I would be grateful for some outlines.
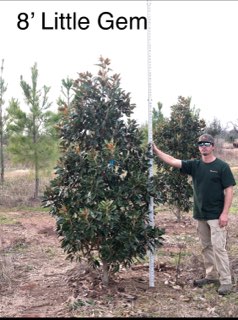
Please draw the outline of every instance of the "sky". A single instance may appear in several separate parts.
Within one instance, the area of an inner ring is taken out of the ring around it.
[[[5,108],[12,97],[19,99],[24,110],[23,94],[20,85],[20,76],[30,84],[31,80],[31,68],[36,61],[39,73],[39,88],[46,85],[51,87],[49,98],[53,103],[52,110],[57,110],[56,101],[60,94],[62,79],[70,78],[77,79],[79,73],[89,71],[97,75],[100,55],[111,60],[112,73],[119,73],[121,77],[121,87],[131,94],[131,102],[136,104],[133,116],[140,124],[148,123],[148,98],[151,97],[151,105],[156,108],[159,101],[163,104],[162,111],[165,116],[170,117],[171,106],[177,103],[179,96],[191,97],[191,106],[200,110],[200,117],[211,123],[216,118],[224,126],[231,121],[234,122],[238,120],[238,8],[238,1],[161,1],[151,0],[130,1],[0,1],[0,61],[4,60],[3,78],[7,86],[7,91],[4,95]],[[143,17],[147,18],[147,6],[150,2],[151,14],[150,35],[151,53],[150,57],[151,67],[151,95],[148,94],[148,31],[143,23]],[[126,24],[116,24],[125,20]],[[74,15],[76,23],[74,28],[73,21]],[[137,26],[135,16],[139,22]]]

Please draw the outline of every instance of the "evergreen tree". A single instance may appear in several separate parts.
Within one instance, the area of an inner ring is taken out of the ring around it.
[[[220,120],[219,120],[216,118],[215,117],[211,123],[209,123],[209,124],[206,128],[206,133],[207,133],[213,136],[214,137],[219,136],[222,132],[223,131]]]
[[[45,207],[50,207],[50,214],[56,217],[57,232],[61,239],[61,244],[70,259],[80,259],[85,256],[93,267],[103,266],[103,283],[108,284],[110,272],[119,270],[120,265],[130,266],[134,258],[144,258],[148,249],[153,249],[155,245],[161,245],[162,230],[149,225],[149,201],[151,193],[158,201],[158,193],[154,192],[152,184],[148,181],[149,161],[149,154],[148,149],[144,150],[142,146],[143,137],[135,120],[130,118],[135,106],[130,103],[130,94],[125,92],[120,86],[120,78],[118,74],[110,75],[110,60],[101,57],[98,65],[99,69],[98,75],[94,76],[90,72],[80,73],[74,84],[75,97],[69,109],[63,111],[63,118],[59,125],[59,132],[61,143],[62,156],[59,160],[55,171],[56,177],[46,189],[43,203]]]
[[[179,96],[177,104],[172,106],[170,119],[167,119],[154,128],[154,141],[159,148],[165,152],[170,154],[176,158],[181,159],[191,159],[199,156],[198,148],[195,144],[199,135],[200,135],[205,127],[205,121],[199,118],[199,110],[192,109],[190,106],[191,98],[186,98]],[[155,163],[157,172],[154,179],[158,189],[161,190],[161,195],[163,202],[168,204],[178,220],[181,220],[181,212],[187,212],[191,209],[192,201],[192,187],[188,176],[180,174],[179,170],[171,167],[158,159],[158,157],[155,157]]]
[[[63,96],[63,98],[61,97],[58,98],[57,103],[60,108],[65,107],[65,106],[69,107],[73,98],[73,92],[72,94],[73,89],[73,85],[74,83],[73,79],[69,79],[67,76],[67,79],[64,79],[62,80],[61,93]]]
[[[8,114],[8,119],[7,128],[9,136],[9,141],[8,150],[12,156],[12,160],[16,162],[24,163],[33,167],[35,174],[35,183],[34,198],[38,198],[39,188],[39,179],[40,169],[44,168],[51,163],[51,161],[56,159],[57,151],[57,141],[54,127],[53,126],[58,120],[58,115],[48,110],[51,105],[48,101],[48,93],[51,88],[44,86],[42,90],[37,90],[38,71],[36,62],[31,69],[32,75],[32,84],[31,86],[23,80],[22,75],[20,84],[24,94],[26,102],[29,108],[28,112],[22,112],[19,101],[13,98],[11,99],[7,110]]]
[[[158,102],[157,104],[157,108],[153,108],[152,113],[152,127],[154,132],[154,128],[156,128],[160,126],[166,119],[163,114],[162,112],[162,108],[163,106],[161,102]],[[148,141],[148,123],[141,125],[140,129],[143,133],[144,139],[143,145],[147,145]]]

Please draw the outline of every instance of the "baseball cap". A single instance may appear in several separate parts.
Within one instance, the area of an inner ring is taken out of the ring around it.
[[[199,137],[198,141],[201,142],[199,141],[205,142],[209,142],[213,144],[214,144],[214,138],[209,134],[203,134]]]

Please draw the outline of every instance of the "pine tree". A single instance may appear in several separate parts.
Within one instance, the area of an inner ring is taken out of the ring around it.
[[[10,152],[12,161],[23,163],[34,168],[35,178],[35,182],[34,199],[38,198],[39,192],[40,170],[44,168],[51,163],[52,159],[54,159],[57,153],[57,143],[55,131],[53,126],[58,120],[58,115],[47,109],[52,105],[48,101],[48,95],[50,88],[46,86],[39,90],[37,87],[38,73],[37,65],[36,62],[31,69],[32,73],[32,84],[30,85],[21,78],[20,84],[23,90],[25,100],[29,109],[27,112],[23,111],[18,100],[13,98],[10,101],[7,109],[8,115],[7,129],[9,137],[8,151]]]

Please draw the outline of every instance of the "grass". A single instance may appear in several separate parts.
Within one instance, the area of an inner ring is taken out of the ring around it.
[[[17,222],[14,218],[7,216],[9,215],[4,215],[2,212],[0,215],[0,225],[11,224],[16,224]]]
[[[43,195],[46,186],[49,182],[51,177],[48,175],[44,175],[40,177],[39,194],[38,199],[34,199],[34,194],[35,184],[33,172],[29,170],[16,170],[15,175],[12,171],[6,172],[4,185],[0,187],[0,192],[1,196],[0,201],[0,208],[14,208],[23,210],[27,210],[36,211],[34,210],[43,211],[47,211],[45,208],[41,207],[41,198]]]

